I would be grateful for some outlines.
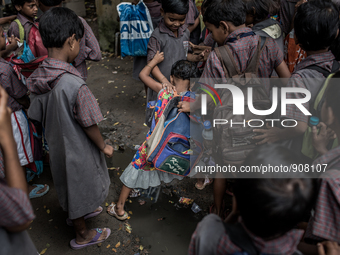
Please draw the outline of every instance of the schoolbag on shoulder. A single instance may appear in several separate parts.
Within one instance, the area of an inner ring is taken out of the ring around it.
[[[15,67],[14,69],[18,71],[18,76],[20,72],[24,77],[28,78],[44,59],[47,58],[48,53],[42,42],[41,36],[37,27],[38,23],[32,25],[30,29],[25,33],[24,27],[18,19],[13,20],[18,24],[19,29],[20,41],[23,45],[17,52],[18,54],[10,57],[10,61]]]
[[[189,101],[193,100],[187,96],[175,97],[170,100],[166,106],[151,135],[146,144],[147,156],[147,161],[153,163],[154,167],[158,170],[172,174],[183,176],[187,176],[195,165],[197,164],[203,153],[202,144],[203,140],[202,135],[203,126],[194,117],[183,112],[179,112],[177,106],[180,101]]]
[[[321,121],[321,112],[322,106],[325,100],[325,92],[329,82],[335,72],[339,71],[340,65],[338,61],[334,60],[331,72],[325,69],[315,65],[310,66],[305,68],[308,69],[315,70],[322,74],[326,78],[327,78],[324,82],[320,87],[316,95],[313,106],[310,106],[312,115],[318,117]],[[309,127],[305,132],[303,138],[301,151],[304,155],[313,160],[317,158],[318,154],[314,148],[312,141],[312,135],[313,137],[312,129]],[[338,146],[338,137],[329,145],[329,150]]]
[[[259,119],[264,120],[266,116],[261,116],[255,115],[249,111],[247,99],[247,91],[248,87],[253,87],[253,105],[258,110],[268,110],[271,106],[271,101],[264,88],[258,76],[259,60],[263,49],[267,41],[266,37],[260,37],[257,48],[248,65],[244,72],[240,71],[228,46],[226,45],[215,49],[216,55],[222,64],[227,80],[228,84],[233,84],[242,90],[245,100],[244,104],[245,108],[244,115],[233,115],[233,94],[228,90],[219,90],[223,106],[216,106],[214,110],[214,119],[221,119],[228,120],[228,124],[222,125],[217,125],[214,129],[214,147],[218,160],[223,160],[222,164],[241,165],[247,156],[256,146],[256,141],[252,138],[258,134],[253,132],[254,128],[248,127],[247,121],[254,119]],[[244,126],[240,125],[234,126],[230,125],[231,121],[239,123],[245,122]]]

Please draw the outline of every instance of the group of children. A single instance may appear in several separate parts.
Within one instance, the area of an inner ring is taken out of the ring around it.
[[[311,111],[322,90],[324,94],[321,108],[316,110],[323,122],[312,128],[313,145],[319,156],[313,164],[328,164],[326,173],[317,182],[299,175],[289,179],[279,175],[271,179],[241,179],[235,181],[233,189],[233,207],[224,224],[221,218],[223,199],[226,192],[226,179],[220,178],[214,180],[214,204],[209,215],[202,220],[192,237],[189,254],[282,254],[339,254],[339,198],[340,162],[339,146],[329,147],[331,137],[340,136],[340,90],[337,85],[339,66],[334,57],[338,55],[336,44],[340,26],[338,6],[329,0],[291,1],[261,0],[205,0],[201,7],[205,28],[197,41],[199,17],[193,0],[161,0],[161,2],[146,1],[150,8],[157,10],[152,16],[159,21],[149,41],[146,66],[139,72],[139,77],[148,88],[146,118],[147,124],[156,126],[168,102],[176,96],[197,99],[193,104],[183,100],[177,104],[178,112],[193,112],[200,107],[199,95],[191,91],[193,86],[189,79],[198,78],[205,83],[211,79],[232,78],[228,68],[215,49],[228,48],[238,73],[243,74],[258,53],[257,77],[264,78],[277,77],[290,79],[285,86],[305,88],[313,91],[311,100],[303,106]],[[26,196],[27,188],[19,163],[24,166],[34,160],[27,155],[23,140],[30,138],[19,130],[27,125],[26,108],[28,118],[41,124],[49,147],[50,167],[60,204],[69,215],[68,224],[74,226],[77,237],[70,242],[71,249],[79,249],[105,241],[112,234],[109,228],[88,229],[85,220],[101,213],[103,209],[101,205],[108,193],[110,182],[104,156],[111,157],[114,149],[105,143],[97,125],[103,118],[95,98],[85,83],[87,72],[85,60],[99,60],[101,56],[98,43],[86,22],[69,9],[60,7],[61,1],[39,0],[39,7],[45,14],[36,21],[38,3],[34,1],[13,2],[18,12],[17,18],[28,35],[32,25],[39,29],[40,35],[48,56],[23,84],[17,77],[11,65],[1,58],[1,82],[8,94],[8,105],[6,92],[0,87],[0,143],[3,149],[3,156],[0,160],[7,183],[0,182],[1,201],[7,205],[1,208],[10,221],[1,220],[1,233],[21,231],[27,227],[34,216]],[[266,144],[251,152],[243,164],[251,166],[264,164],[279,165],[299,164],[301,148],[292,146],[288,149],[276,143],[292,140],[298,143],[308,128],[308,119],[296,106],[288,105],[286,118],[298,120],[296,127],[255,129],[257,144]],[[123,206],[132,189],[153,187],[184,177],[158,171],[147,160],[147,142],[153,132],[151,128],[144,142],[121,177],[123,187],[117,203],[112,203],[106,211],[120,221],[129,218]],[[295,43],[306,55],[291,74],[285,61],[284,39],[294,27]],[[15,40],[21,36],[19,22],[12,22],[8,36]],[[328,78],[326,83],[305,84],[303,78]],[[0,49],[6,51],[6,41],[3,35],[0,39]],[[271,92],[270,83],[263,83],[263,89],[269,96]],[[10,112],[6,107],[6,103],[12,110],[12,125],[8,125]],[[46,194],[48,187],[38,186],[41,191],[35,194]],[[293,93],[289,97],[297,99],[305,97],[299,93]],[[27,239],[27,251],[34,249]],[[11,247],[2,246],[5,255]],[[8,206],[7,200],[12,199],[13,206]],[[190,50],[186,51],[185,45],[190,45]]]
[[[103,209],[101,205],[108,193],[110,181],[104,156],[112,157],[114,151],[112,146],[105,144],[97,125],[103,118],[95,97],[86,85],[87,71],[86,60],[101,61],[101,51],[97,40],[85,20],[79,17],[71,10],[61,7],[62,1],[29,1],[13,1],[13,5],[18,12],[17,19],[11,23],[7,36],[18,42],[24,30],[24,41],[30,45],[32,27],[38,28],[40,32],[35,34],[36,41],[42,40],[45,51],[49,53],[35,71],[26,79],[22,76],[18,76],[16,71],[10,63],[1,58],[1,84],[5,91],[1,90],[1,103],[7,105],[11,110],[5,108],[1,111],[7,111],[5,121],[9,121],[7,115],[11,112],[11,121],[13,132],[7,128],[7,136],[15,138],[17,154],[15,158],[12,154],[13,148],[8,149],[6,146],[12,145],[14,140],[2,142],[3,154],[1,158],[2,176],[7,182],[9,187],[2,183],[1,190],[1,200],[5,204],[1,209],[6,218],[1,226],[3,244],[1,248],[1,254],[37,254],[35,248],[27,238],[27,234],[16,235],[16,232],[27,228],[34,215],[27,198],[39,197],[47,193],[49,188],[47,185],[35,185],[37,188],[28,188],[25,180],[26,166],[34,161],[34,151],[30,145],[33,141],[29,127],[29,122],[41,123],[49,150],[49,161],[55,187],[61,207],[70,214],[66,223],[74,227],[77,237],[70,242],[71,248],[78,249],[103,241],[108,238],[111,232],[109,228],[87,229],[85,219],[98,215]],[[8,53],[16,49],[11,42],[6,46],[6,39],[3,30],[0,40],[2,57],[6,57]],[[19,162],[23,167],[20,173],[12,168],[11,161]],[[13,170],[20,182],[14,184],[12,174],[7,174]],[[41,17],[37,17],[38,6],[44,13]],[[19,188],[25,192],[17,191],[12,188]],[[11,51],[6,51],[7,47],[11,47]],[[11,187],[13,195],[8,191]],[[17,245],[17,241],[24,244]],[[14,241],[9,242],[11,237]]]
[[[161,13],[163,18],[152,35],[148,45],[148,63],[140,74],[140,79],[149,87],[147,104],[158,111],[157,102],[166,101],[162,96],[164,92],[173,95],[178,83],[170,71],[177,68],[178,59],[194,61],[202,72],[200,76],[203,83],[209,83],[209,79],[231,78],[223,61],[214,50],[217,47],[227,47],[231,54],[238,73],[244,73],[261,44],[261,40],[266,41],[261,45],[257,74],[258,78],[289,78],[287,87],[308,89],[311,93],[310,101],[302,105],[323,121],[312,128],[312,143],[317,156],[308,158],[310,164],[328,164],[327,171],[316,185],[314,181],[299,176],[289,179],[279,179],[285,176],[277,176],[273,179],[236,180],[232,194],[234,200],[232,213],[226,218],[228,223],[225,227],[219,216],[223,217],[222,203],[226,190],[226,179],[220,178],[214,180],[214,205],[210,213],[198,226],[192,238],[189,254],[236,254],[242,252],[252,253],[246,248],[252,247],[257,253],[272,254],[296,254],[300,251],[306,254],[336,254],[340,253],[338,245],[339,193],[338,187],[339,173],[337,164],[339,160],[339,147],[329,145],[339,131],[338,107],[336,98],[340,90],[336,87],[339,68],[336,58],[339,29],[339,11],[336,2],[315,0],[306,1],[244,0],[207,0],[202,3],[201,10],[206,30],[202,32],[200,46],[190,43],[191,51],[184,52],[183,42],[189,41],[189,34],[185,21],[189,6],[188,0],[162,1]],[[309,120],[296,105],[287,105],[287,114],[281,118],[296,120],[297,126],[288,128],[274,127],[254,130],[257,145],[266,144],[250,154],[244,164],[253,165],[269,164],[276,165],[303,162],[298,158],[307,156],[301,153],[303,135],[307,132]],[[119,219],[124,219],[128,216],[124,209],[124,204],[129,192],[133,188],[144,188],[183,178],[178,176],[169,177],[164,172],[150,171],[150,165],[145,163],[146,146],[142,146],[120,179],[124,185],[118,203],[110,205],[108,212]],[[182,102],[178,105],[179,111],[193,112],[200,107],[199,103]],[[285,61],[290,53],[297,50],[304,56],[287,63],[295,68],[292,74]],[[301,93],[290,93],[288,98],[299,99],[306,97]],[[285,45],[292,30],[294,34],[295,44]],[[270,96],[271,87],[269,82],[263,84],[266,93]],[[314,106],[320,100],[319,96],[323,98],[319,108]],[[180,81],[184,83],[186,79],[183,71]],[[304,227],[302,221],[308,222]],[[202,50],[198,55],[196,50]],[[153,79],[148,76],[151,72]],[[327,82],[323,81],[329,76]],[[189,78],[197,78],[193,75]]]

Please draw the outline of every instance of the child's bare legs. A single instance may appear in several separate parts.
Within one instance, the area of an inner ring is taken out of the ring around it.
[[[80,217],[80,218],[72,220],[73,225],[76,233],[76,243],[79,244],[84,244],[88,243],[95,237],[96,233],[96,231],[94,230],[87,229],[84,217]],[[107,236],[107,232],[105,227],[103,230],[103,231],[98,239],[98,241],[105,239]]]
[[[214,181],[213,189],[214,197],[214,203],[215,209],[213,212],[220,216],[221,216],[221,212],[223,200],[223,197],[225,193],[226,189],[226,179],[218,178],[217,177]]]
[[[124,215],[124,207],[126,200],[129,196],[130,192],[132,189],[127,187],[124,185],[123,185],[119,198],[119,199],[116,205],[116,212],[118,216],[120,216]]]

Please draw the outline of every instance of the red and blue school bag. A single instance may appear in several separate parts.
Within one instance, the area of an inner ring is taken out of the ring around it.
[[[35,23],[26,33],[26,41],[24,40],[25,36],[25,32],[24,28],[21,23],[17,18],[15,21],[18,25],[19,29],[20,41],[23,45],[17,52],[18,54],[10,56],[9,60],[14,66],[13,68],[15,69],[20,79],[20,74],[27,78],[32,74],[34,70],[38,68],[39,64],[46,58],[48,54],[47,50],[44,46],[38,28],[38,23]]]
[[[197,118],[186,113],[179,112],[177,106],[180,101],[194,101],[190,96],[192,92],[187,92],[183,97],[175,97],[169,101],[166,107],[156,125],[151,127],[152,133],[146,144],[147,156],[147,161],[153,163],[154,167],[158,170],[172,174],[183,176],[187,176],[193,168],[199,161],[203,153],[203,139],[202,134],[203,126],[197,119]]]

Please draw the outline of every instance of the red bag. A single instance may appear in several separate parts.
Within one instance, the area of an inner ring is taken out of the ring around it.
[[[44,47],[40,33],[36,26],[32,26],[32,27],[30,30],[28,38],[28,45],[30,48],[32,52],[35,57],[39,57],[43,56],[48,55],[48,52],[46,48]],[[35,24],[38,26],[38,23]]]
[[[31,51],[35,58],[31,62],[25,63],[22,59],[18,59],[16,54],[5,60],[10,62],[14,65],[13,67],[16,72],[18,76],[19,80],[21,80],[21,74],[27,78],[36,70],[41,62],[48,57],[48,50],[44,47],[41,36],[37,27],[40,24],[36,22],[34,26],[33,24],[26,35],[27,43]],[[23,42],[25,36],[23,27],[19,20],[15,20],[19,27],[20,38],[20,42]]]
[[[307,56],[306,53],[300,46],[295,44],[294,35],[294,30],[292,30],[286,37],[284,40],[284,59],[291,73],[294,71],[296,65],[302,61]]]
[[[17,73],[19,77],[20,80],[21,78],[19,75],[20,72],[24,77],[28,78],[39,66],[43,61],[45,59],[48,57],[47,55],[36,58],[28,63],[26,63],[22,60],[15,57],[16,58],[12,58],[11,57],[10,62],[15,66],[13,67]]]

